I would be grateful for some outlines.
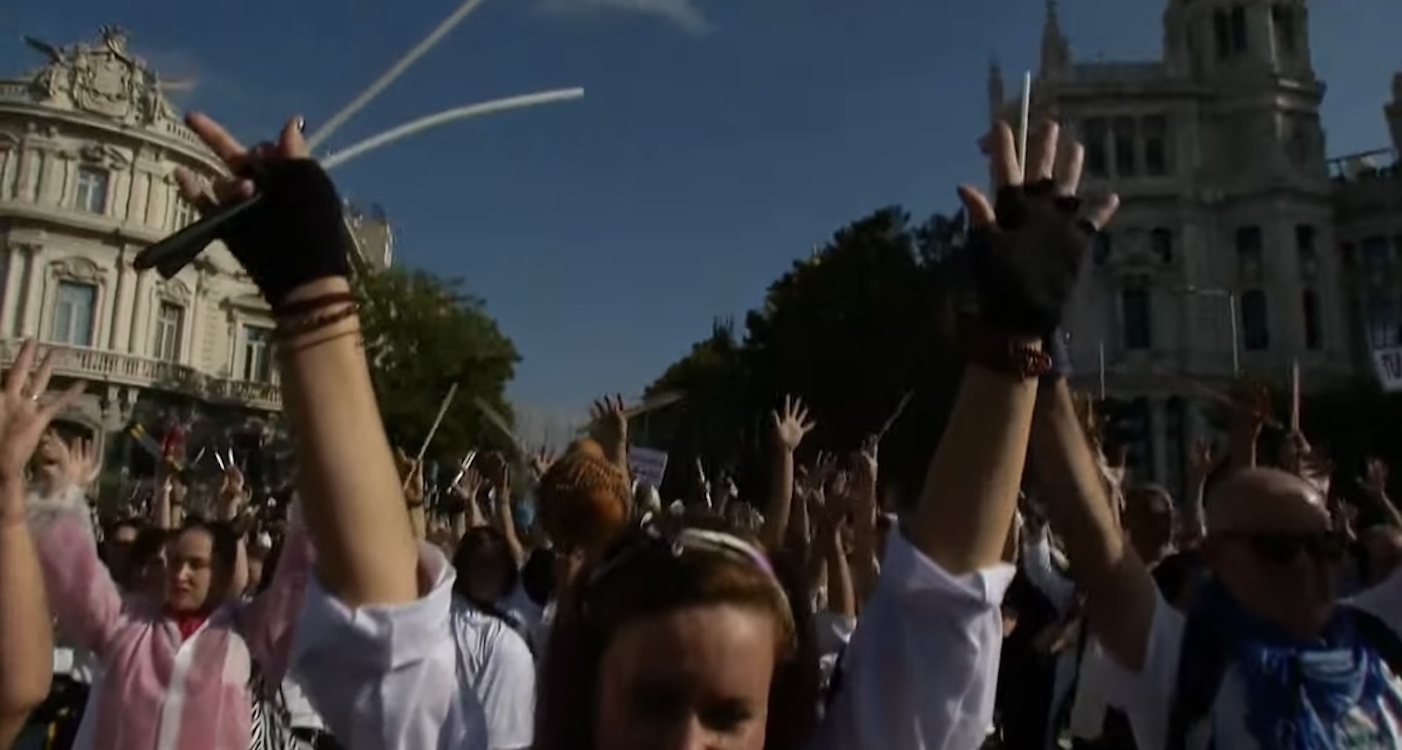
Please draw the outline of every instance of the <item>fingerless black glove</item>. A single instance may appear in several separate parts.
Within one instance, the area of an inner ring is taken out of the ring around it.
[[[262,165],[254,180],[261,195],[258,204],[229,222],[221,231],[220,238],[244,267],[269,304],[276,308],[283,304],[290,290],[320,278],[351,275],[349,255],[355,249],[344,225],[341,200],[331,179],[316,161],[309,159],[272,161]]]
[[[1047,180],[1028,186],[1007,186],[997,192],[997,226],[977,228],[970,233],[967,257],[977,296],[979,316],[987,326],[1008,334],[1044,338],[1059,327],[1083,261],[1092,244],[1095,229],[1078,217],[1080,204],[1077,198],[1056,196],[1053,182]]]

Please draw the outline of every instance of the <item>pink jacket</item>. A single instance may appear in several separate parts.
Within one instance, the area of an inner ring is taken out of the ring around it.
[[[268,590],[248,603],[229,603],[216,610],[194,635],[183,641],[176,625],[162,614],[158,603],[121,595],[97,553],[84,497],[74,489],[58,498],[31,500],[30,515],[51,609],[61,629],[83,647],[95,653],[105,670],[98,703],[86,709],[96,712],[96,743],[104,750],[249,750],[251,729],[250,660],[256,658],[268,685],[280,685],[287,667],[294,632],[314,555],[308,537],[298,529],[291,534]]]

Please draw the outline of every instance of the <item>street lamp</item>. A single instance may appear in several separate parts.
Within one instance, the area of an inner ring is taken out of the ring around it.
[[[1191,285],[1180,287],[1179,291],[1190,296],[1217,298],[1225,298],[1228,304],[1231,341],[1232,374],[1236,376],[1240,374],[1239,333],[1239,313],[1236,292],[1218,288],[1204,288]]]

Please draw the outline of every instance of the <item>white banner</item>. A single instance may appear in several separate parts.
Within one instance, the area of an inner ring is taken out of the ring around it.
[[[1402,391],[1402,347],[1388,347],[1390,348],[1374,349],[1373,354],[1376,373],[1380,384],[1384,392],[1397,392]]]
[[[630,446],[628,456],[629,468],[633,478],[656,487],[660,487],[664,476],[668,460],[668,452],[634,446]]]

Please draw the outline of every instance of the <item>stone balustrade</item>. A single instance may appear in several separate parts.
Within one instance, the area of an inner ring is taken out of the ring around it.
[[[55,370],[56,375],[99,383],[174,391],[212,402],[228,403],[263,410],[276,411],[281,409],[281,390],[279,385],[219,377],[203,373],[187,365],[130,354],[83,347],[60,345],[48,347],[59,352]],[[0,340],[0,367],[8,367],[15,359],[23,342],[18,339]]]

